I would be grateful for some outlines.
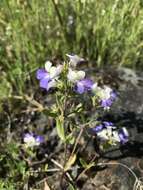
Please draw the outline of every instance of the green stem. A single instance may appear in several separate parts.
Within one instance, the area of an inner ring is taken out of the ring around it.
[[[57,16],[62,29],[65,39],[66,39],[67,34],[66,29],[65,29],[63,20],[58,7],[55,1],[56,0],[52,0],[53,5]]]

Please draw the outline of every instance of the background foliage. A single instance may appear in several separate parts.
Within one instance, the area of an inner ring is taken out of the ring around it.
[[[48,58],[55,58],[62,59],[66,53],[74,52],[75,53],[91,60],[92,60],[92,67],[100,67],[106,65],[113,65],[117,66],[122,65],[135,68],[141,68],[143,59],[142,47],[143,45],[143,4],[142,0],[83,0],[76,0],[72,1],[68,0],[16,0],[0,0],[0,71],[1,72],[0,79],[0,100],[12,93],[21,94],[25,92],[27,85],[24,84],[28,79],[28,86],[34,83],[32,76],[37,68]]]

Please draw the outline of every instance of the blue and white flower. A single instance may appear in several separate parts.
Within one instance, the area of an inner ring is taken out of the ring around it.
[[[101,107],[103,107],[105,109],[110,109],[111,106],[115,100],[117,96],[117,95],[111,88],[107,86],[103,86],[103,88],[99,87],[96,82],[92,87],[92,91],[97,97],[98,95],[98,97],[100,101]]]
[[[62,71],[63,66],[61,65],[60,65],[56,67],[51,65],[53,64],[49,61],[48,60],[45,64],[45,69],[38,69],[37,73],[36,74],[37,79],[40,80],[40,87],[46,89],[48,91],[50,88],[55,87],[56,87],[58,78],[59,78],[59,76]]]
[[[85,78],[85,72],[83,71],[72,70],[71,67],[68,72],[67,77],[70,82],[74,84],[74,88],[75,90],[78,94],[82,94],[86,92],[90,91],[93,85],[93,81],[87,78]]]
[[[91,91],[91,88],[93,84],[93,81],[89,79],[85,78],[87,79],[84,79],[80,80],[76,83],[75,90],[78,94],[82,94],[86,92]]]
[[[39,146],[43,141],[44,143],[44,137],[43,136],[35,135],[32,133],[27,133],[25,134],[24,135],[23,140],[26,146],[26,147],[30,147]]]
[[[68,56],[70,60],[69,65],[74,68],[76,67],[78,63],[82,62],[86,61],[85,60],[77,55],[73,55],[67,54],[65,55]]]
[[[118,143],[124,144],[128,142],[129,138],[129,134],[126,128],[124,127],[118,130],[117,130],[116,126],[114,126],[112,122],[110,122],[104,121],[103,123],[93,128],[91,128],[91,132],[92,134],[98,136],[96,137],[102,141],[102,142],[111,141],[114,146],[117,142]]]
[[[111,138],[113,130],[117,128],[112,124],[114,123],[110,122],[104,121],[105,122],[101,122],[103,123],[91,129],[92,130],[92,134],[96,134],[99,139],[103,141],[109,141]]]

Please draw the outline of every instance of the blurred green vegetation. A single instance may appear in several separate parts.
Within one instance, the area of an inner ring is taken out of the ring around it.
[[[27,85],[24,84],[28,79],[28,84],[35,84],[34,80],[35,71],[48,59],[57,57],[61,59],[64,58],[65,54],[73,52],[92,61],[93,66],[100,67],[106,65],[113,65],[117,66],[122,65],[134,68],[142,68],[143,56],[143,0],[87,0],[25,0],[1,0],[0,3],[0,79],[0,99],[2,99],[10,94],[23,94],[27,89]]]

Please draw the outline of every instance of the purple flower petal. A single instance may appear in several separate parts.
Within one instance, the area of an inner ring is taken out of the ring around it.
[[[93,86],[93,81],[89,79],[85,79],[81,80],[81,81],[83,85],[84,85],[87,90],[91,90],[92,84]]]
[[[127,128],[124,128],[120,129],[118,134],[120,139],[120,141],[122,144],[126,144],[124,143],[128,142],[129,138],[129,135],[127,130],[125,129]]]
[[[77,82],[76,88],[76,92],[80,94],[83,94],[85,89],[83,84],[81,82]]]
[[[112,124],[114,123],[110,122],[104,121],[103,124],[106,128],[111,129],[116,129],[116,127]]]
[[[36,142],[39,143],[43,143],[44,141],[44,137],[42,136],[37,135],[35,138]]]
[[[113,124],[114,123],[105,121],[102,123],[106,126],[104,127],[113,126]]]
[[[121,133],[119,133],[120,142],[123,144],[126,144],[124,143],[128,142],[128,138],[126,137]]]
[[[41,79],[40,82],[40,87],[46,89],[47,89],[49,81],[50,81],[50,77],[47,76],[47,77]]]
[[[93,83],[93,81],[89,79],[85,79],[78,81],[76,85],[76,89],[75,87],[77,93],[81,94],[90,90],[91,90]]]
[[[46,77],[48,74],[45,69],[38,69],[36,73],[36,77],[38,80],[42,80],[41,79]]]
[[[112,91],[111,94],[111,100],[114,101],[117,97],[117,96],[116,92]]]
[[[93,128],[92,129],[93,132],[97,133],[103,129],[105,127],[101,124]]]
[[[106,99],[108,100],[105,99],[103,100],[101,100],[101,106],[105,108],[110,107],[111,107],[112,103],[113,103],[111,99]]]

